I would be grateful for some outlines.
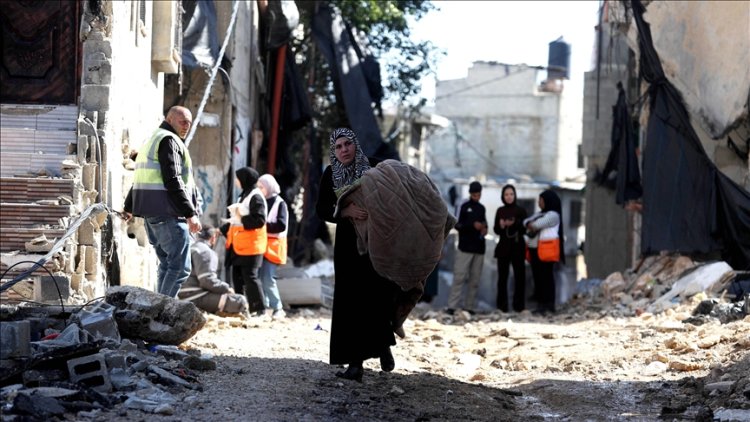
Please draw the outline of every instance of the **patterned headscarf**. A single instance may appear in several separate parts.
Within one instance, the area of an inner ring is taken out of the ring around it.
[[[337,191],[343,187],[350,185],[360,178],[364,172],[370,169],[369,161],[362,150],[355,134],[351,129],[345,128],[337,128],[331,133],[330,140],[330,149],[329,156],[332,168],[332,172],[334,187]],[[335,157],[335,148],[336,140],[341,137],[345,137],[352,141],[356,147],[355,158],[348,166],[343,164]]]

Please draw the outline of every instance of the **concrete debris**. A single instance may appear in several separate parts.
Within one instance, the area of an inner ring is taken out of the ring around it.
[[[54,241],[49,241],[43,233],[41,235],[29,241],[24,243],[25,250],[30,253],[49,252],[54,245]]]
[[[141,339],[148,342],[159,344],[180,344],[189,339],[206,324],[206,319],[201,312],[193,303],[179,300],[134,286],[116,286],[108,289],[106,296],[106,301],[117,308],[115,317],[120,333],[125,337],[133,339]]]
[[[159,415],[171,415],[175,413],[176,398],[171,393],[182,390],[203,391],[193,371],[216,370],[216,363],[210,355],[203,355],[197,350],[182,350],[173,345],[149,344],[138,338],[126,339],[121,334],[114,314],[122,309],[103,301],[95,304],[88,304],[70,315],[64,312],[55,313],[52,307],[13,312],[4,307],[1,317],[26,317],[22,320],[2,322],[2,356],[0,368],[0,406],[3,410],[3,420],[37,420],[61,417],[66,414],[77,413],[75,420],[96,418],[100,412],[122,403],[122,409],[135,409]],[[159,300],[150,295],[138,292],[130,298],[138,302],[161,308],[161,314],[170,316],[170,324],[184,327],[178,331],[184,336],[194,328],[202,326],[201,319],[191,315],[191,311],[175,305],[173,299]],[[168,322],[163,319],[154,321],[154,313],[143,317],[162,325]],[[128,304],[127,297],[121,297],[115,292],[120,304]],[[130,306],[129,312],[136,313],[137,306]],[[173,320],[187,315],[183,323]],[[162,336],[175,338],[175,333]]]
[[[602,309],[607,308],[617,314],[621,310],[626,314],[631,312],[640,315],[644,313],[659,314],[703,293],[708,294],[716,294],[727,289],[737,274],[726,262],[696,262],[685,256],[664,254],[643,258],[635,268],[610,274],[605,280],[589,279],[579,281],[572,299],[564,307],[570,308],[585,307]],[[733,312],[722,321],[731,321],[738,316]],[[697,317],[690,322],[698,321],[703,317]]]

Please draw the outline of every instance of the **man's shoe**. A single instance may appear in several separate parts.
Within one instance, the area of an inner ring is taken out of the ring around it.
[[[455,311],[453,308],[447,308],[445,311],[446,314],[450,315],[454,315]]]
[[[381,369],[385,372],[392,372],[395,368],[395,361],[390,349],[390,347],[386,347],[386,348],[380,357],[380,361]]]
[[[277,319],[282,319],[286,317],[286,314],[284,310],[282,309],[277,309],[279,310],[274,310],[272,314],[272,319],[276,320]]]

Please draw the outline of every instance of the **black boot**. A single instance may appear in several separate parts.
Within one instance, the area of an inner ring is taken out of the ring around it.
[[[386,372],[390,372],[394,370],[395,366],[395,361],[390,349],[390,346],[387,346],[384,350],[380,356],[380,361],[381,369]]]
[[[353,380],[357,381],[361,383],[364,371],[362,365],[362,361],[350,363],[346,371],[340,371],[335,374],[338,377],[346,379]]]

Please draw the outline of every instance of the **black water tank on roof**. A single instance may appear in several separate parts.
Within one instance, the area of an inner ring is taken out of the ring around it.
[[[570,64],[571,46],[561,38],[549,43],[548,62],[548,79],[560,79],[562,78],[569,79],[570,73]]]

